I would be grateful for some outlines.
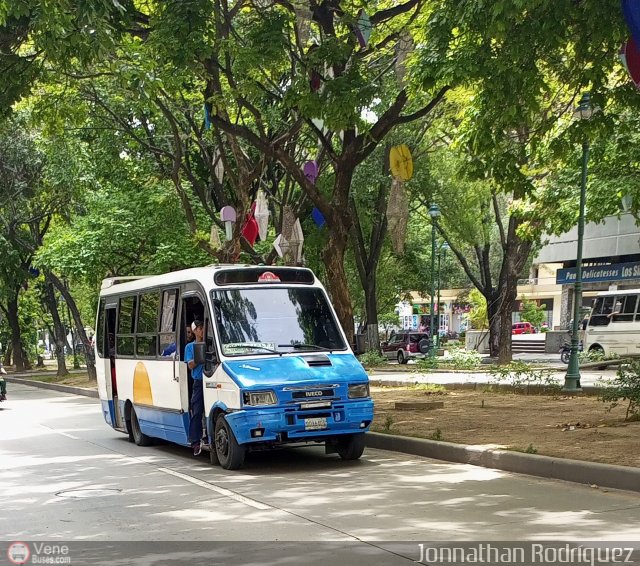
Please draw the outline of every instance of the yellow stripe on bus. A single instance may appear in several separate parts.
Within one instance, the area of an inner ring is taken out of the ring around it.
[[[133,387],[133,397],[134,403],[149,405],[153,405],[153,399],[149,377],[148,373],[145,366],[142,362],[137,362],[134,372]]]

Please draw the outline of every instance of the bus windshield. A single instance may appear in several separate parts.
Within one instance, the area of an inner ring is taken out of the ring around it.
[[[226,356],[235,356],[251,354],[264,354],[271,355],[295,351],[321,351],[344,350],[346,346],[323,291],[317,288],[288,288],[266,287],[259,289],[228,289],[212,291],[212,299],[222,352]]]

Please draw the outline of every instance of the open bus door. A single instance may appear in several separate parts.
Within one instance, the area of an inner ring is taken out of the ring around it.
[[[105,384],[112,426],[118,429],[125,429],[125,422],[118,403],[118,391],[115,352],[116,320],[117,302],[105,304],[104,313],[104,336],[105,341],[102,362],[104,366]]]

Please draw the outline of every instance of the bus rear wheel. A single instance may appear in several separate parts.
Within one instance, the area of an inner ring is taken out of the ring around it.
[[[132,408],[131,413],[131,431],[134,441],[137,446],[150,446],[152,443],[152,439],[141,431],[137,415],[134,408]]]
[[[231,428],[223,415],[221,415],[216,419],[214,442],[216,454],[220,465],[223,469],[232,470],[238,469],[243,465],[246,452],[245,447],[239,445]]]
[[[357,460],[362,456],[365,446],[365,433],[358,433],[356,434],[350,435],[346,438],[339,440],[337,444],[336,449],[341,459],[346,460]]]

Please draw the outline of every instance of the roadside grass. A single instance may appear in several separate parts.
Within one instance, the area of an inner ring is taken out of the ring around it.
[[[90,380],[87,373],[83,372],[81,373],[76,373],[70,374],[64,377],[59,377],[54,374],[52,375],[42,375],[23,377],[19,378],[21,379],[64,385],[80,387],[92,389],[97,389],[97,382]]]

